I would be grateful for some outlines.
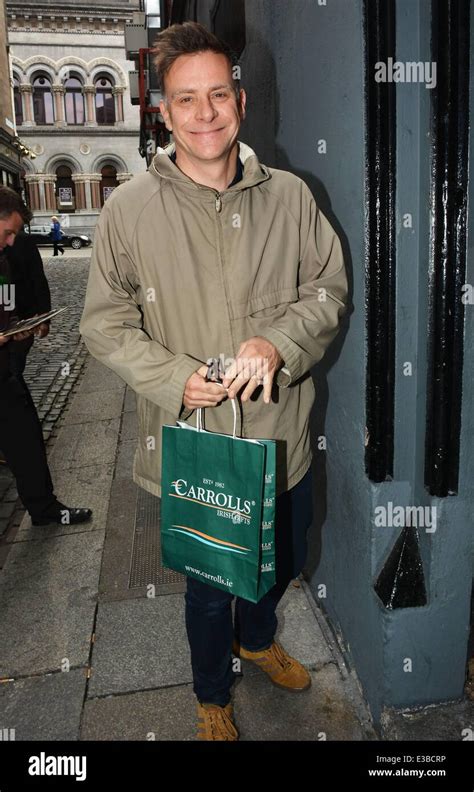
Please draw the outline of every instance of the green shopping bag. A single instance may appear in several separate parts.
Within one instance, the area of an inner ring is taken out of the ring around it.
[[[178,421],[176,426],[163,426],[161,522],[161,547],[164,566],[255,603],[275,584],[275,441],[235,437],[236,409],[232,399],[234,414],[233,436],[206,431],[202,425],[202,411],[197,409],[197,427]]]

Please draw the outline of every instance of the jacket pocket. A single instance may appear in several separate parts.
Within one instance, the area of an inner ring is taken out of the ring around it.
[[[252,296],[244,302],[231,302],[229,308],[232,319],[237,319],[245,317],[263,318],[267,316],[272,317],[276,317],[284,313],[289,303],[294,302],[298,300],[298,290],[295,286],[256,296]]]

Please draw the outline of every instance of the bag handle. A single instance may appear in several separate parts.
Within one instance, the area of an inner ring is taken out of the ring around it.
[[[203,418],[202,413],[205,408],[197,408],[196,427],[198,431],[203,431]],[[235,402],[235,397],[231,401],[233,412],[234,419],[233,420],[233,439],[236,439],[237,414]]]

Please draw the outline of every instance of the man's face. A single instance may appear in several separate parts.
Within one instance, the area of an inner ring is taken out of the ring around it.
[[[21,216],[18,212],[14,212],[5,218],[0,218],[0,251],[4,250],[5,246],[13,246],[16,237],[23,227],[23,220]]]
[[[244,90],[240,90],[241,108],[239,108],[234,88],[231,67],[224,55],[206,51],[190,55],[182,55],[173,64],[165,79],[165,84],[167,103],[161,102],[160,109],[167,127],[173,134],[178,156],[180,151],[186,154],[190,159],[209,162],[225,158],[237,139],[241,121],[245,118],[245,106],[246,98]]]

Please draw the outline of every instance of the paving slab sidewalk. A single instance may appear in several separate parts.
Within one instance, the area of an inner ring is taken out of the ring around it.
[[[174,593],[151,598],[110,592],[110,562],[123,553],[121,520],[133,520],[136,488],[131,479],[131,466],[136,434],[134,395],[117,376],[91,358],[87,363],[70,404],[60,421],[58,434],[49,457],[58,497],[70,505],[87,505],[94,509],[94,519],[85,525],[32,527],[26,514],[17,530],[8,536],[8,554],[0,578],[0,605],[2,612],[2,646],[0,650],[0,728],[15,729],[15,740],[196,740],[195,706],[189,652],[185,631],[183,595]],[[378,740],[354,674],[348,672],[335,644],[327,640],[328,631],[306,585],[297,581],[289,587],[278,608],[279,628],[277,636],[288,651],[309,667],[313,685],[307,692],[296,695],[275,688],[261,671],[245,661],[234,687],[235,712],[242,740]],[[111,539],[110,550],[104,553],[107,536]],[[104,557],[108,556],[109,572],[104,567]]]

